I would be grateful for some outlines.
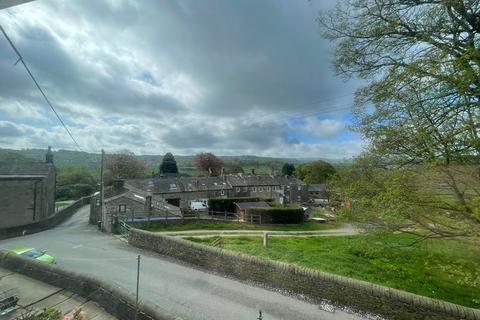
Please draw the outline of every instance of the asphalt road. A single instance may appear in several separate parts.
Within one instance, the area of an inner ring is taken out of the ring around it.
[[[87,225],[89,207],[85,206],[71,218],[54,229],[35,234],[0,241],[0,248],[23,247],[33,247],[46,250],[57,259],[58,265],[74,271],[92,275],[107,281],[111,281],[131,292],[135,291],[136,279],[137,255],[141,254],[140,292],[140,300],[149,300],[181,319],[210,320],[236,319],[241,320],[256,320],[261,309],[265,320],[277,320],[281,319],[296,320],[357,320],[366,318],[336,310],[334,312],[322,310],[320,306],[246,283],[234,280],[176,263],[169,259],[150,252],[135,248],[112,236],[97,231],[95,226]]]

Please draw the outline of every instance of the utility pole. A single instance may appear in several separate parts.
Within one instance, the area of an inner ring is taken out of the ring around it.
[[[101,221],[102,225],[101,226],[103,231],[107,230],[106,229],[106,214],[104,206],[104,169],[105,153],[103,149],[101,151],[101,164],[100,173],[101,177],[100,188],[100,201]]]
[[[140,265],[140,259],[141,259],[140,255],[138,255],[137,260],[137,275],[136,292],[136,297],[135,314],[135,320],[137,320],[138,316],[138,309],[139,291],[139,283]]]

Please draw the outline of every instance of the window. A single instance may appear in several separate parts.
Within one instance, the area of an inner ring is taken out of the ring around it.
[[[220,193],[222,196],[225,195],[225,191],[223,190],[222,189]]]
[[[240,190],[240,187],[236,187],[236,192],[240,192],[241,188]]]
[[[170,187],[170,190],[174,190],[177,189],[177,185],[175,183],[171,183],[169,187]]]
[[[120,204],[119,207],[119,212],[121,213],[125,213],[126,211],[126,205],[124,204]]]
[[[100,199],[96,199],[96,206],[100,206]]]
[[[259,187],[259,192],[263,192],[263,187]]]
[[[257,188],[256,187],[252,187],[252,191],[255,192],[257,192]]]
[[[267,186],[266,189],[266,191],[270,191],[270,186]]]
[[[298,191],[301,191],[302,190],[301,186],[298,186]]]

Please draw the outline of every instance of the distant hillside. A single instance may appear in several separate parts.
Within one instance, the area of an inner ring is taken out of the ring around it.
[[[324,160],[333,164],[344,164],[346,160],[337,160],[318,158],[304,158],[298,159],[284,158],[262,157],[247,155],[239,156],[219,156],[227,164],[236,164],[241,166],[247,172],[254,168],[257,173],[268,173],[273,169],[278,173],[285,162],[290,162],[296,165],[307,162],[318,160]],[[57,167],[74,166],[85,166],[93,169],[98,168],[101,160],[101,155],[98,153],[91,153],[67,150],[54,151],[54,162]],[[46,149],[27,149],[17,150],[0,148],[0,160],[25,162],[26,161],[44,161],[45,157]],[[175,155],[176,160],[180,171],[185,174],[192,175],[197,174],[192,162],[194,156],[187,156]],[[151,170],[156,171],[162,160],[163,155],[137,155],[138,159],[144,161]]]

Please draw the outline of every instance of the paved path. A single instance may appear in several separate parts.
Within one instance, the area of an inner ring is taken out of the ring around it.
[[[255,237],[262,236],[266,231],[270,236],[281,237],[293,237],[291,236],[300,237],[325,236],[345,236],[358,235],[359,231],[350,227],[343,227],[343,228],[324,230],[300,231],[280,231],[258,230],[204,230],[200,229],[196,230],[176,231],[166,231],[161,233],[165,235],[184,237],[188,237],[203,238],[221,235],[225,237],[231,237],[246,236]]]
[[[262,310],[264,320],[339,320],[357,320],[365,318],[338,310],[332,313],[321,309],[318,305],[310,303],[272,291],[179,264],[159,255],[132,247],[114,237],[97,231],[95,226],[87,226],[89,206],[85,206],[71,218],[54,229],[35,234],[0,241],[0,248],[4,248],[24,246],[44,249],[57,258],[58,265],[69,269],[98,277],[115,283],[129,291],[134,293],[136,280],[136,256],[141,253],[140,298],[149,300],[182,319],[207,320],[223,319],[252,320],[258,318],[258,311]]]
[[[63,289],[43,283],[37,280],[0,268],[0,293],[5,292],[6,296],[13,295],[18,297],[17,309],[5,315],[0,315],[0,320],[11,320],[21,318],[21,316],[31,311],[40,312],[45,308],[54,307],[60,310],[65,315],[72,316],[75,308],[81,308],[88,320],[113,320],[117,319],[109,314],[95,303]]]

